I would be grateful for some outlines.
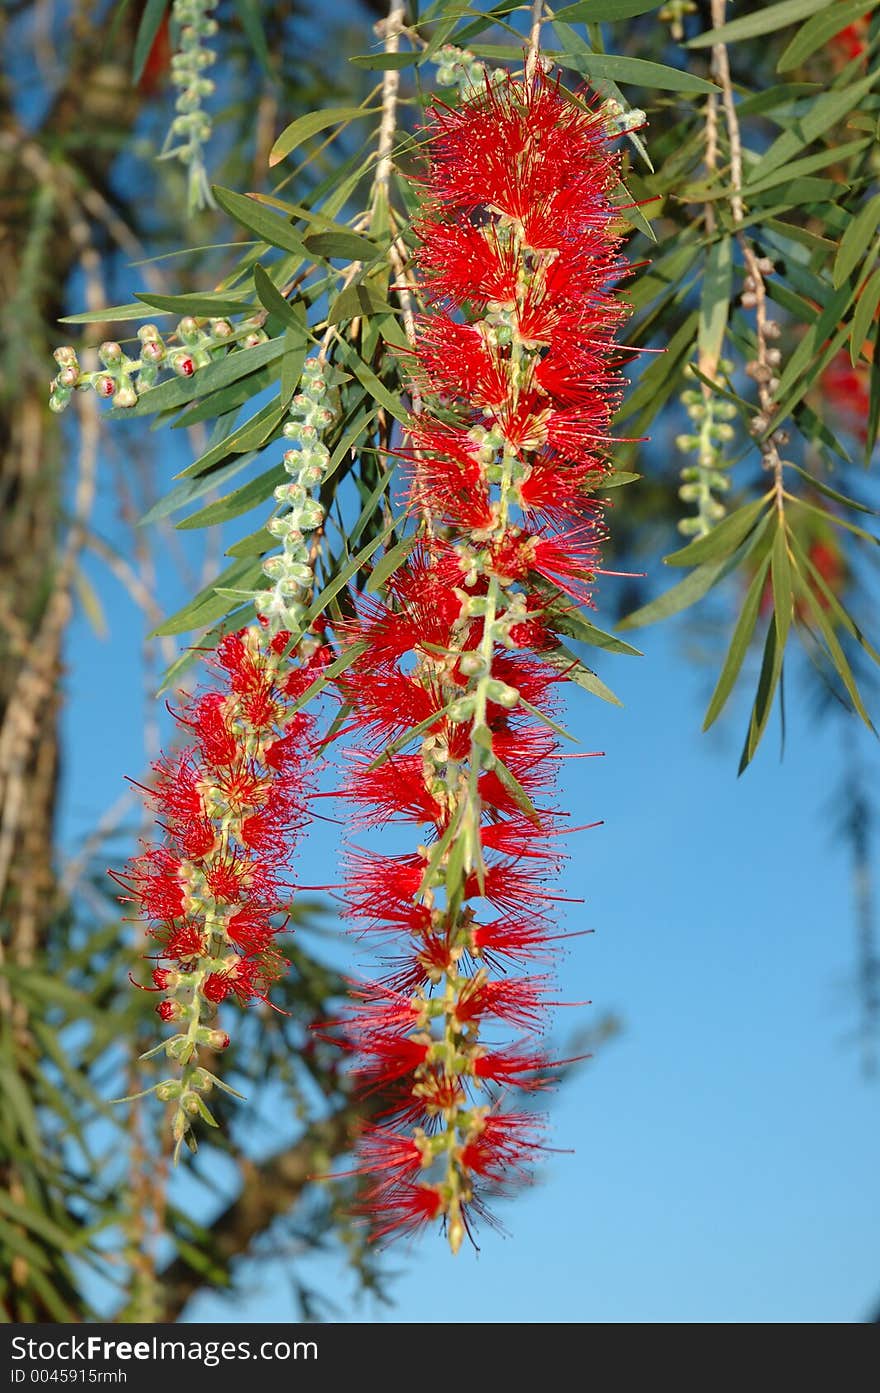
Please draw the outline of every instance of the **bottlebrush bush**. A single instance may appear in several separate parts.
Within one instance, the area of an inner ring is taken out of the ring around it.
[[[867,695],[878,655],[859,607],[876,532],[861,480],[880,426],[878,365],[877,6],[798,0],[744,8],[591,0],[556,11],[469,11],[443,0],[420,18],[393,0],[369,50],[329,77],[329,49],[311,55],[307,88],[287,7],[153,1],[118,13],[133,82],[174,144],[156,177],[175,218],[197,214],[190,256],[170,262],[134,303],[72,316],[68,323],[114,325],[114,338],[56,348],[52,411],[102,398],[111,420],[209,429],[183,473],[144,509],[163,573],[173,554],[156,522],[221,536],[227,559],[175,613],[160,620],[148,586],[153,636],[182,648],[160,682],[176,720],[165,751],[137,781],[154,828],[115,875],[125,918],[137,920],[137,951],[117,933],[113,973],[146,989],[115,1008],[113,1038],[130,1044],[131,1127],[150,1133],[161,1103],[176,1151],[228,1122],[221,1094],[280,1080],[312,1126],[299,1178],[347,1175],[359,1234],[382,1240],[432,1224],[458,1249],[500,1197],[529,1179],[551,1129],[534,1099],[563,1076],[548,1013],[581,990],[558,979],[560,875],[574,835],[566,809],[566,721],[586,694],[618,702],[594,666],[638,651],[606,629],[632,630],[700,605],[728,638],[705,721],[711,726],[756,668],[740,768],[748,767],[767,728],[786,668],[871,724]],[[301,848],[311,820],[333,806],[343,873],[323,875],[346,929],[385,965],[347,987],[286,934],[305,915]],[[78,164],[47,194],[40,182],[67,145],[50,129],[42,162],[29,145],[15,167],[35,182],[21,284],[37,285],[66,208],[70,270],[95,267],[69,200],[85,175]],[[130,251],[116,205],[149,237],[152,200],[125,189],[120,185],[83,204]],[[647,535],[668,542],[679,530],[688,540],[665,559],[688,574],[668,591],[641,575]],[[101,543],[78,512],[58,572],[69,587],[82,541]],[[271,146],[272,105],[260,64],[292,103]],[[41,1166],[16,1195],[56,1194],[57,1180]],[[17,1068],[34,1073],[26,1029],[9,1035]],[[24,945],[10,971],[33,969],[25,876]],[[19,587],[28,617],[49,565]],[[89,158],[118,149],[98,120]],[[853,838],[864,861],[867,802]],[[18,734],[36,760],[35,720]],[[175,1212],[181,1264],[191,1237]],[[795,633],[811,663],[794,665]],[[115,571],[136,589],[126,555]]]

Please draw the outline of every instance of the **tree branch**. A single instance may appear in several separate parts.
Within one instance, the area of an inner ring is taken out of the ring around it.
[[[209,1247],[205,1256],[225,1265],[246,1254],[253,1240],[265,1231],[273,1221],[293,1208],[317,1171],[326,1168],[328,1158],[342,1154],[350,1148],[363,1110],[349,1104],[310,1127],[301,1139],[289,1148],[259,1164],[248,1161],[242,1163],[242,1193],[212,1222]],[[179,1256],[160,1275],[161,1286],[165,1294],[165,1319],[176,1320],[189,1299],[206,1285],[204,1271],[195,1269]]]

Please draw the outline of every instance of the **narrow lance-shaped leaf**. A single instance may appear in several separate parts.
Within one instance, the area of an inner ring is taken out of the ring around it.
[[[416,536],[410,536],[402,539],[386,552],[371,574],[366,587],[368,591],[374,593],[382,589],[387,581],[401,566],[415,546],[417,541]]]
[[[721,354],[728,316],[733,281],[732,238],[724,237],[713,244],[709,249],[701,293],[698,332],[698,346],[701,362],[715,364]]]
[[[761,608],[770,561],[769,554],[760,563],[747,591],[716,686],[709,703],[703,723],[703,731],[708,730],[723,710],[737,680],[750,644]]]
[[[611,705],[622,706],[622,702],[605,683],[564,645],[558,645],[556,648],[544,654],[544,660],[578,685]],[[552,721],[527,703],[522,703],[559,733],[571,739],[575,738],[561,727],[555,726]]]
[[[302,239],[284,218],[277,216],[254,199],[219,186],[213,186],[213,192],[219,206],[237,221],[270,245],[293,253],[305,260],[308,254]]]
[[[880,224],[880,193],[871,198],[847,227],[841,240],[834,264],[832,278],[835,288],[842,286],[868,249],[871,240]]]
[[[756,12],[736,18],[724,25],[708,30],[689,41],[688,47],[693,48],[709,47],[717,43],[729,44],[739,40],[755,38],[796,23],[828,7],[828,0],[780,0],[780,4],[762,5]]]
[[[571,23],[592,22],[611,23],[638,16],[660,8],[663,0],[579,0],[579,2],[565,7],[555,12],[555,19]]]
[[[873,730],[873,724],[865,706],[848,661],[826,611],[812,586],[806,582],[800,572],[795,573],[795,591],[810,612],[820,632],[826,646],[830,660],[836,672],[841,679],[856,711],[867,726]]]
[[[787,537],[787,531],[784,521],[780,519],[776,531],[771,552],[771,579],[774,617],[777,633],[777,640],[780,653],[784,653],[792,618],[792,569]]]
[[[767,629],[758,686],[738,771],[741,775],[753,758],[767,725],[772,709],[774,696],[781,676],[783,653],[779,644],[776,624],[771,622]]]
[[[757,524],[767,505],[769,493],[738,509],[722,521],[705,536],[698,538],[683,548],[665,557],[665,564],[673,566],[689,566],[722,559],[732,553],[743,541]]]
[[[731,560],[707,563],[696,568],[680,582],[653,600],[623,618],[616,626],[619,632],[646,626],[680,613],[708,593],[731,568]]]
[[[873,273],[861,292],[852,317],[850,333],[850,359],[853,366],[857,364],[867,339],[870,326],[876,315],[880,300],[880,267]]]
[[[791,129],[784,132],[772,144],[752,170],[751,178],[756,182],[800,152],[803,148],[817,139],[843,118],[858,105],[880,78],[880,68],[843,90],[832,89],[816,99],[809,111],[798,120]]]
[[[320,109],[306,113],[288,125],[277,138],[272,147],[269,157],[269,166],[273,167],[284,160],[293,150],[311,136],[331,127],[345,125],[352,121],[373,114],[369,108],[353,107],[325,107]]]
[[[875,8],[878,0],[833,0],[804,24],[786,47],[777,63],[777,72],[784,72],[801,65],[829,41],[855,21]]]
[[[261,264],[257,263],[254,269],[254,281],[257,294],[261,303],[270,314],[275,316],[283,325],[296,331],[305,340],[307,333],[304,310],[302,305],[289,302],[276,285],[269,274]]]

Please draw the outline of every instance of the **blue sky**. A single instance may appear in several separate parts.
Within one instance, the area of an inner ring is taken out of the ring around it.
[[[735,710],[710,737],[698,733],[710,673],[692,664],[682,624],[641,632],[642,659],[609,658],[601,671],[626,703],[620,711],[577,691],[568,721],[587,749],[604,749],[604,759],[568,763],[564,787],[575,825],[603,818],[605,825],[576,839],[565,888],[587,904],[568,908],[565,927],[597,930],[573,941],[562,965],[565,1000],[592,999],[593,1006],[564,1013],[559,1039],[613,1012],[623,1028],[550,1099],[551,1144],[575,1153],[548,1155],[540,1183],[498,1209],[510,1237],[482,1229],[479,1251],[452,1259],[440,1238],[390,1248],[392,1309],[354,1303],[351,1283],[336,1259],[309,1263],[309,1274],[352,1320],[629,1321],[850,1321],[863,1319],[880,1297],[880,1208],[875,1200],[880,1121],[878,1087],[864,1078],[851,1039],[858,1023],[854,930],[846,848],[835,838],[827,803],[839,771],[842,721],[821,723],[799,712],[800,683],[789,682],[789,731],[782,763],[775,721],[753,767],[738,781],[735,775],[745,711]],[[137,773],[142,763],[138,626],[117,583],[92,564],[92,580],[104,596],[111,637],[99,641],[78,617],[68,647],[63,834],[70,845],[118,794],[123,773]],[[188,1318],[228,1322],[295,1319],[296,1308],[284,1261],[248,1264],[245,1298],[202,1296],[190,1304]],[[309,849],[309,881],[335,880],[335,828],[320,824]],[[289,1138],[292,1120],[267,1116],[261,1153]],[[111,534],[115,527],[109,479],[105,474],[98,522]],[[862,738],[863,757],[877,764],[870,737]],[[175,587],[159,551],[167,598]],[[169,474],[174,464],[163,449],[158,467]]]

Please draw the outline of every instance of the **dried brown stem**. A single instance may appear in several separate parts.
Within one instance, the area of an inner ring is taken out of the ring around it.
[[[747,296],[742,303],[755,309],[756,321],[757,356],[750,368],[757,385],[761,413],[753,424],[757,434],[762,434],[775,413],[774,386],[777,379],[770,358],[766,283],[765,279],[766,267],[742,229],[746,214],[742,195],[743,183],[743,156],[741,135],[726,45],[722,43],[712,46],[712,71],[720,86],[730,149],[730,206],[747,273]],[[783,467],[778,447],[780,441],[775,434],[759,442],[764,466],[773,475],[777,506],[781,512],[783,504]],[[726,0],[711,0],[712,27],[718,28],[724,24],[726,15]]]

